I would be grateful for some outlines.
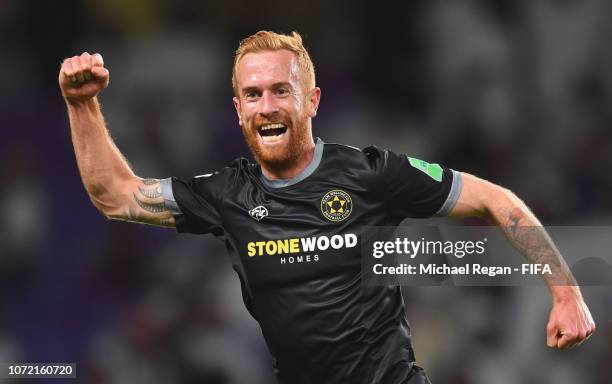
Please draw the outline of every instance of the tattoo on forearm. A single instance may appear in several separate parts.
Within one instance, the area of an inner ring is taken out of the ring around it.
[[[511,232],[515,235],[522,217],[522,213],[519,208],[515,208],[510,212],[509,217],[510,224],[509,228]]]
[[[552,271],[552,278],[546,279],[553,284],[574,284],[575,282],[565,262],[544,228],[530,220],[520,208],[514,208],[510,211],[507,209],[500,209],[499,212],[503,229],[506,235],[516,249],[517,248],[531,263],[548,264]]]

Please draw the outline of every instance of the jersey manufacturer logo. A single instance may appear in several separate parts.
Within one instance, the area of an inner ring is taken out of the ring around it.
[[[332,190],[323,195],[321,202],[321,212],[326,219],[333,222],[339,222],[348,218],[352,211],[352,200],[349,194],[341,190]]]
[[[261,205],[254,208],[249,211],[249,215],[256,220],[259,221],[268,215],[268,210],[263,206]]]

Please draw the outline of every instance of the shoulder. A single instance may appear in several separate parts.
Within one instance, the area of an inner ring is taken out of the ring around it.
[[[325,143],[325,151],[327,156],[330,161],[336,161],[341,160],[345,165],[347,161],[374,170],[379,170],[384,168],[389,157],[390,151],[378,148],[377,146],[372,145],[361,149],[350,145],[335,143]]]
[[[223,167],[217,170],[212,172],[199,175],[194,177],[194,179],[205,178],[228,178],[237,177],[243,174],[256,169],[257,165],[252,163],[247,159],[241,157],[233,160]]]
[[[197,189],[201,188],[212,189],[219,193],[220,193],[232,186],[240,185],[241,184],[248,179],[249,175],[256,171],[257,165],[250,162],[245,158],[236,158],[223,167],[215,171],[194,176],[190,181],[191,186]]]

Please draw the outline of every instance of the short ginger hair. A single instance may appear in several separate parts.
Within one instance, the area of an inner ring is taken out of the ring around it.
[[[287,50],[293,52],[296,56],[303,83],[307,89],[311,89],[315,87],[315,76],[314,65],[306,48],[304,47],[301,35],[295,31],[290,35],[279,34],[274,32],[262,30],[240,41],[239,46],[236,51],[234,61],[232,73],[232,84],[235,96],[239,95],[237,85],[236,70],[241,59],[248,53],[253,53],[267,51]]]

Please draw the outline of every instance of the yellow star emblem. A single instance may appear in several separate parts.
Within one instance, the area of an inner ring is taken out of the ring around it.
[[[344,207],[346,203],[346,200],[342,199],[337,196],[334,196],[332,200],[327,202],[328,207],[329,206],[331,215],[332,214],[337,212],[340,213],[344,213]]]
[[[337,190],[332,190],[323,195],[320,206],[321,212],[326,219],[333,222],[339,222],[345,220],[351,213],[353,209],[353,203],[350,195],[344,191],[336,189]]]

